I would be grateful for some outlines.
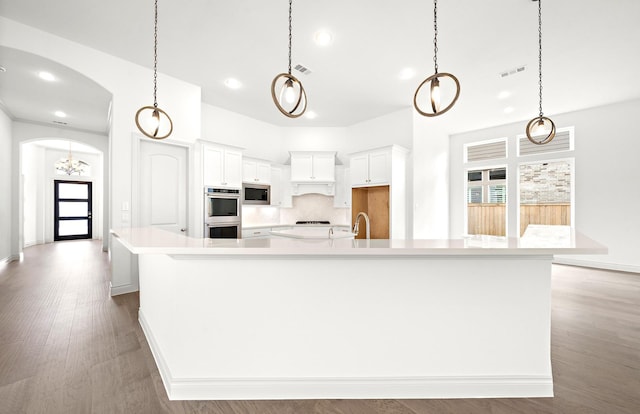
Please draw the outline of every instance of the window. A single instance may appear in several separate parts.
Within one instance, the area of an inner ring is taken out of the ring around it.
[[[517,237],[522,236],[529,225],[564,226],[575,227],[575,179],[574,168],[575,128],[571,126],[557,129],[555,138],[546,145],[535,145],[517,131],[510,137],[470,141],[466,138],[460,149],[463,161],[461,170],[451,173],[460,178],[454,179],[456,205],[452,207],[455,216],[463,221],[456,221],[454,231],[470,235],[491,235]],[[465,189],[459,188],[462,183]]]
[[[529,225],[571,225],[572,183],[573,172],[571,159],[554,161],[521,164],[519,167],[520,233],[521,237]]]
[[[464,162],[471,162],[483,160],[498,159],[506,158],[507,155],[506,138],[502,138],[497,140],[486,141],[481,143],[476,143],[465,145]]]
[[[506,236],[506,217],[507,185],[506,180],[507,176],[506,167],[501,167],[492,169],[472,170],[467,172],[467,216],[468,222],[467,230],[468,234],[480,234],[502,236]]]

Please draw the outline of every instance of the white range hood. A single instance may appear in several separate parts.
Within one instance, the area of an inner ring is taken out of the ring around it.
[[[292,186],[292,196],[298,196],[308,194],[319,194],[324,195],[331,196],[335,195],[335,182],[317,183],[311,183],[305,182],[295,183],[295,182],[291,184]]]

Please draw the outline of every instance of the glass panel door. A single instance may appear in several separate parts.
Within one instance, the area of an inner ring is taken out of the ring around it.
[[[64,240],[87,239],[92,238],[92,182],[54,180],[54,241]]]

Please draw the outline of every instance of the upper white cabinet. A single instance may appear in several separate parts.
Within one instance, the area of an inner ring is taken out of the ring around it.
[[[351,207],[351,187],[349,184],[349,169],[342,165],[338,165],[335,167],[336,171],[336,179],[334,201],[334,207],[341,208],[346,208]]]
[[[311,182],[320,183],[335,182],[335,162],[336,152],[290,152],[291,156],[291,182]]]
[[[203,182],[204,186],[209,186],[238,188],[242,188],[242,154],[241,150],[237,148],[214,145],[203,143],[202,150],[203,174]]]
[[[392,147],[386,147],[384,148],[353,154],[350,159],[350,173],[352,186],[371,186],[389,184],[391,179],[392,153]]]
[[[271,179],[271,165],[264,161],[253,159],[248,158],[244,158],[242,162],[242,181],[248,183],[270,184],[272,180]]]

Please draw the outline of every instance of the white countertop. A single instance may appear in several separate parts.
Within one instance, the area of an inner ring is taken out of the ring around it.
[[[296,226],[290,229],[274,230],[270,231],[270,234],[274,236],[301,239],[353,239],[356,234],[345,228],[344,230],[335,230],[329,231],[335,228],[331,226],[317,227],[304,227]]]
[[[523,238],[508,238],[489,236],[475,236],[459,239],[421,240],[390,240],[386,239],[368,240],[340,239],[305,239],[283,238],[257,239],[212,239],[195,238],[150,227],[114,229],[110,231],[127,249],[136,254],[205,255],[260,256],[268,255],[279,256],[449,256],[497,256],[579,254],[607,254],[607,248],[583,235],[562,226],[530,226],[532,230],[527,232]]]

